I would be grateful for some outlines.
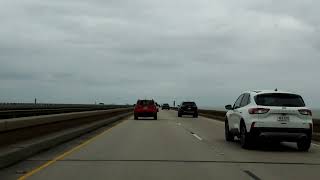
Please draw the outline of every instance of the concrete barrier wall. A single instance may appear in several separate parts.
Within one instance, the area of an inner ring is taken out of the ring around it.
[[[6,122],[2,121],[0,121],[0,132],[5,131],[6,127]]]
[[[91,112],[93,111],[86,112],[74,113],[70,113],[54,115],[39,116],[23,118],[19,118],[0,121],[0,148],[7,146],[11,144],[15,144],[24,141],[40,137],[53,133],[66,130],[67,129],[81,126],[113,117],[127,113],[131,113],[133,112],[132,108],[122,108],[120,109],[107,110]]]
[[[56,105],[43,106],[45,105],[30,105],[28,106],[24,105],[8,106],[1,107],[1,104],[0,107],[0,120],[2,119],[6,119],[23,117],[36,116],[43,115],[58,114],[62,113],[81,112],[86,111],[105,110],[123,108],[129,108],[133,106],[127,105],[75,105],[60,105],[54,104]]]
[[[69,113],[50,115],[39,116],[29,117],[17,118],[2,120],[0,122],[0,132],[2,132],[14,130],[24,128],[35,126],[64,121],[67,121],[75,119],[90,117],[94,116],[98,116],[106,114],[113,112],[124,112],[130,110],[132,110],[132,108],[121,108],[119,109],[105,110],[95,111],[81,112],[73,113]]]
[[[62,121],[56,123],[52,123],[44,124],[37,126],[26,126],[25,128],[17,129],[0,133],[0,168],[4,168],[27,158],[42,151],[50,148],[62,143],[73,139],[84,134],[115,122],[127,117],[132,114],[132,109],[123,109],[115,111],[110,111],[101,113],[89,114],[92,116],[86,117],[83,115],[74,115],[72,119],[66,120],[67,118]],[[80,119],[74,119],[75,117]],[[69,115],[65,117],[69,117]],[[63,119],[62,117],[59,118]]]

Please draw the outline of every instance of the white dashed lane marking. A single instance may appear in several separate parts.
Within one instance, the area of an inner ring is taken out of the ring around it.
[[[199,136],[196,134],[193,133],[191,134],[199,140],[202,141],[203,139]]]

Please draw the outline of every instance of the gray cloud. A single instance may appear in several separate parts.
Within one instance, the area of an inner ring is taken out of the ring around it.
[[[133,103],[138,97],[154,97],[161,102],[172,101],[174,97],[178,100],[191,99],[197,100],[202,106],[218,106],[232,102],[241,91],[249,89],[271,89],[276,88],[294,91],[302,94],[310,106],[319,107],[320,101],[318,94],[320,87],[313,79],[319,76],[320,57],[319,18],[319,2],[310,0],[304,1],[283,0],[279,1],[233,0],[182,0],[167,1],[145,0],[131,1],[127,0],[91,1],[59,0],[55,1],[35,0],[25,1],[5,0],[0,2],[0,19],[1,23],[0,34],[0,101],[31,101],[36,95],[41,102],[91,103],[95,101]]]
[[[13,72],[0,72],[0,79],[5,80],[31,80],[35,78],[36,77],[33,73],[29,73]]]

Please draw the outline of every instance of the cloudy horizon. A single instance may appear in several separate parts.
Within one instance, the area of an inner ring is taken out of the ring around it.
[[[316,83],[319,76],[320,58],[320,22],[318,9],[320,2],[313,0],[298,1],[294,0],[266,0],[262,1],[250,0],[239,1],[235,0],[165,0],[161,1],[151,0],[94,0],[90,1],[78,0],[31,0],[27,1],[9,0],[1,0],[0,5],[0,102],[32,102],[36,97],[39,102],[54,103],[92,103],[96,102],[113,103],[134,103],[137,98],[153,98],[161,103],[186,100],[195,100],[201,106],[219,106],[232,103],[242,91],[261,89],[281,89],[301,94],[308,105],[314,108],[320,108],[320,83]]]

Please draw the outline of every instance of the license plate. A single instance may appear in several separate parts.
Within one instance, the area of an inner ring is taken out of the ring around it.
[[[191,108],[188,108],[188,110],[191,110]]]
[[[142,108],[145,110],[146,110],[149,108],[147,107]]]
[[[290,120],[290,117],[288,116],[279,116],[278,119],[278,121],[286,122]]]

